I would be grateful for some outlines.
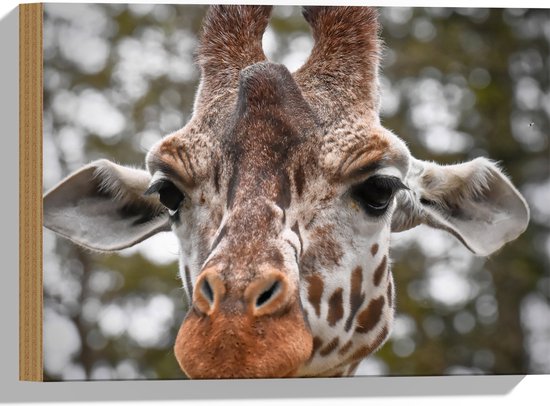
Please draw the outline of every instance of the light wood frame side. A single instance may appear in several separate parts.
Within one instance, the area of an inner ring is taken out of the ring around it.
[[[42,4],[21,4],[19,8],[19,380],[43,381],[43,312],[42,263],[43,259],[42,248],[42,153],[43,79]]]

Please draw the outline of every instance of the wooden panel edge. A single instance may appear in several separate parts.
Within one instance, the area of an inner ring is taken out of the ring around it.
[[[42,143],[43,89],[42,84],[43,62],[42,4],[21,4],[19,8],[19,218],[19,380],[43,381],[43,336],[42,241]]]

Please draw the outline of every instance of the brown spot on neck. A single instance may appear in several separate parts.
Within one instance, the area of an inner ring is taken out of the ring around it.
[[[379,245],[380,244],[377,243],[373,244],[370,251],[373,257],[376,255],[379,249]]]
[[[318,317],[320,316],[320,308],[321,298],[323,293],[324,287],[324,283],[322,278],[316,274],[312,274],[307,277],[308,285],[309,283],[308,290],[308,300],[314,308],[315,312]]]
[[[329,304],[329,310],[327,320],[330,326],[334,326],[343,316],[343,297],[342,299],[343,292],[343,288],[337,288],[334,292],[329,299],[328,306]]]
[[[362,292],[362,287],[363,277],[362,273],[363,271],[361,267],[357,267],[352,274],[351,281],[350,304],[350,313],[346,321],[345,328],[345,332],[349,331],[351,327],[356,314],[359,309],[363,303],[365,299],[365,293]]]
[[[311,360],[315,354],[323,344],[323,342],[321,338],[317,336],[316,335],[313,339],[311,355],[309,362]]]
[[[379,286],[384,275],[387,269],[387,256],[384,256],[381,262],[376,269],[373,276],[373,281],[375,286]]]
[[[366,333],[370,331],[377,325],[381,318],[385,302],[384,296],[381,296],[376,299],[372,300],[369,304],[366,309],[361,312],[357,317],[357,326],[355,331],[359,333]]]

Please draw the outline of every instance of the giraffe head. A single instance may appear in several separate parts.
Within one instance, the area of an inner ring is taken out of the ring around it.
[[[160,231],[173,231],[180,244],[180,272],[191,306],[175,341],[175,353],[182,369],[193,378],[302,376],[351,374],[360,360],[378,348],[388,336],[393,318],[393,285],[388,258],[390,234],[424,224],[450,232],[475,254],[488,255],[524,232],[530,214],[523,198],[493,162],[482,158],[448,167],[414,159],[403,142],[380,124],[378,79],[379,51],[377,12],[370,8],[338,7],[306,7],[303,14],[313,30],[315,44],[307,63],[292,74],[283,66],[266,61],[260,42],[268,22],[270,6],[212,6],[206,16],[198,54],[201,77],[192,119],[185,127],[159,141],[146,156],[147,171],[124,167],[105,160],[93,162],[65,179],[44,197],[45,226],[85,247],[107,252],[131,246]]]

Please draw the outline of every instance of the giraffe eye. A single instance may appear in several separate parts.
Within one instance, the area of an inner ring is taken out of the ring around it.
[[[352,196],[362,207],[369,215],[375,216],[379,216],[385,213],[392,199],[397,191],[406,187],[397,177],[389,176],[373,176],[352,188]]]
[[[184,194],[171,182],[167,180],[163,179],[153,184],[145,191],[144,195],[149,195],[155,193],[159,193],[159,199],[162,205],[163,205],[172,212],[176,212],[179,208],[184,199]]]

